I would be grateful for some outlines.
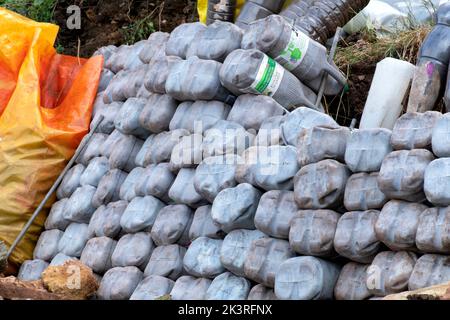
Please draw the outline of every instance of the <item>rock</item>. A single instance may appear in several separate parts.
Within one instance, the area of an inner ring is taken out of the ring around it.
[[[69,297],[74,300],[83,300],[88,298],[94,294],[98,288],[99,285],[91,269],[78,261],[69,261],[61,266],[49,266],[42,274],[42,280],[45,287],[50,292],[63,295]]]

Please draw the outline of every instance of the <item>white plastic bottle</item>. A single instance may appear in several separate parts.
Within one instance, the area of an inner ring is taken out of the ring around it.
[[[373,81],[368,96],[360,124],[360,129],[375,128],[386,128],[392,130],[397,119],[400,115],[403,108],[402,104],[413,75],[415,67],[411,63],[391,58],[386,58],[377,64]]]

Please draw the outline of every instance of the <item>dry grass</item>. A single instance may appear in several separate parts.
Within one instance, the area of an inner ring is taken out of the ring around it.
[[[377,38],[373,31],[367,30],[361,33],[361,37],[358,41],[348,44],[344,40],[337,51],[335,61],[338,67],[342,70],[346,70],[353,65],[360,63],[369,64],[375,64],[386,57],[390,57],[407,61],[415,64],[418,51],[425,37],[431,30],[431,26],[424,26],[414,30],[403,31],[388,37]]]
[[[413,30],[402,31],[394,35],[377,38],[373,31],[367,30],[343,40],[337,50],[335,58],[336,65],[347,75],[349,87],[345,92],[338,96],[330,98],[324,98],[323,103],[325,108],[330,115],[342,125],[348,126],[353,119],[360,119],[365,104],[375,68],[377,63],[387,57],[390,57],[407,61],[413,64],[416,63],[418,52],[426,36],[431,30],[432,26],[423,26]]]

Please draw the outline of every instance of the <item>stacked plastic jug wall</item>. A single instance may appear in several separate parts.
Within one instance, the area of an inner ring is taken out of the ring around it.
[[[315,50],[316,64],[306,50],[301,62],[280,59],[283,49],[254,47],[258,39],[231,23],[217,22],[208,26],[199,23],[183,24],[169,34],[158,32],[133,46],[107,47],[98,50],[105,58],[102,85],[95,104],[94,119],[103,114],[105,119],[92,140],[57,191],[58,201],[53,207],[34,254],[34,260],[25,262],[20,278],[38,279],[48,265],[60,264],[69,259],[79,259],[101,277],[97,299],[155,299],[169,294],[172,300],[207,299],[364,299],[450,280],[444,239],[433,226],[445,227],[446,208],[427,208],[423,203],[424,198],[441,207],[447,205],[446,184],[432,182],[443,177],[442,166],[431,151],[446,157],[446,118],[437,113],[405,115],[398,120],[393,131],[385,129],[352,130],[340,126],[328,115],[315,109],[315,77],[333,73],[329,81],[340,80],[340,72],[327,63],[323,48],[305,35],[299,36]],[[315,67],[305,74],[303,62]],[[436,239],[426,237],[432,231]],[[252,42],[252,48],[242,48]]]

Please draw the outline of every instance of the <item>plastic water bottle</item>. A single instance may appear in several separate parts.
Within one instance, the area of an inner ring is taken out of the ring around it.
[[[330,74],[326,84],[325,94],[334,95],[339,93],[342,89],[346,82],[346,78],[335,65],[328,62],[327,51],[325,47],[319,43],[313,40],[306,34],[285,20],[282,16],[276,15],[272,15],[264,19],[259,20],[251,24],[243,36],[241,47],[244,49],[258,49],[274,59],[293,74],[300,80],[316,92],[319,90],[323,72]]]
[[[214,23],[215,21],[219,21],[234,22],[234,14],[236,7],[236,0],[208,0],[207,23],[207,25]]]

